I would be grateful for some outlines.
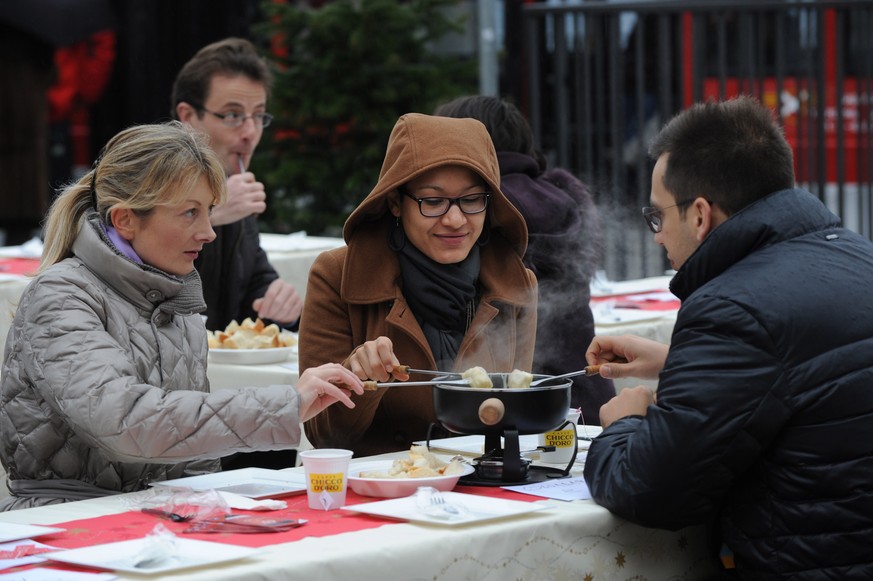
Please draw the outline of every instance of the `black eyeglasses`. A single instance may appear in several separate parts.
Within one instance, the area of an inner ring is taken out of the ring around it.
[[[236,128],[242,126],[247,119],[251,118],[257,128],[267,128],[271,123],[273,119],[272,114],[259,112],[251,115],[245,115],[239,112],[232,111],[225,113],[217,113],[209,110],[201,106],[196,106],[197,109],[210,114],[221,120],[222,124],[231,128]]]
[[[486,210],[490,193],[484,192],[469,194],[455,198],[439,197],[430,197],[418,198],[414,196],[404,187],[397,188],[401,193],[417,202],[422,216],[427,217],[439,217],[445,215],[449,210],[453,204],[457,204],[462,213],[471,215],[480,213]]]
[[[643,207],[641,210],[644,218],[649,228],[653,233],[657,233],[661,232],[662,226],[662,212],[667,209],[675,207],[682,207],[693,203],[696,198],[692,198],[664,208],[659,209],[654,207]]]

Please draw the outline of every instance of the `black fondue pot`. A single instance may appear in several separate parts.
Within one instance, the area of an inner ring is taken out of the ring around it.
[[[518,435],[543,433],[555,428],[565,422],[571,399],[571,380],[543,375],[534,375],[534,380],[547,379],[540,384],[529,388],[505,388],[508,373],[488,373],[494,388],[476,388],[447,384],[435,384],[433,391],[435,412],[438,422],[449,431],[462,434],[485,434],[485,454],[473,460],[478,482],[465,482],[471,484],[513,482],[523,482],[529,479],[530,460],[521,457]],[[569,475],[569,467],[558,475]]]
[[[536,434],[548,431],[561,424],[565,419],[570,406],[572,381],[568,379],[555,379],[530,388],[505,388],[507,375],[503,373],[489,373],[494,388],[476,388],[447,384],[435,384],[433,391],[435,413],[438,420],[448,431],[463,434],[503,435],[505,430],[513,430],[521,434]],[[533,375],[535,380],[550,377],[545,375]]]

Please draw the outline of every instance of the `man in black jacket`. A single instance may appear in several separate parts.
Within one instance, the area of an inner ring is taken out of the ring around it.
[[[194,266],[202,278],[208,329],[223,331],[231,320],[241,321],[247,317],[268,319],[287,327],[295,326],[302,308],[302,300],[293,286],[279,278],[260,245],[257,218],[266,208],[264,185],[246,170],[251,157],[272,117],[266,110],[267,98],[272,79],[268,67],[249,40],[230,38],[205,46],[182,67],[174,83],[172,97],[172,113],[175,118],[209,135],[211,147],[223,161],[228,177],[227,203],[214,209],[211,220],[217,235],[216,241],[204,247]]]
[[[605,363],[600,372],[607,377],[659,378],[657,397],[645,387],[626,389],[600,409],[603,434],[590,446],[584,473],[594,499],[620,516],[647,526],[672,529],[703,523],[712,524],[715,539],[733,553],[736,576],[749,579],[873,579],[873,343],[873,243],[841,227],[840,220],[810,193],[794,188],[792,152],[770,110],[749,97],[698,105],[675,116],[654,140],[649,152],[656,161],[652,178],[651,207],[642,209],[645,218],[676,271],[670,290],[683,301],[669,348],[637,337],[596,337],[585,355],[589,363]]]

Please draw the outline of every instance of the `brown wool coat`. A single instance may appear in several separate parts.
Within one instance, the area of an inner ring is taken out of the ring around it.
[[[392,133],[378,184],[347,220],[343,232],[348,246],[321,254],[311,269],[300,329],[300,371],[331,361],[345,361],[360,344],[384,335],[391,339],[399,362],[416,368],[435,369],[435,360],[423,332],[402,293],[399,260],[387,241],[396,222],[386,203],[387,194],[424,172],[443,165],[461,165],[474,170],[486,180],[493,194],[489,202],[487,227],[489,242],[481,247],[480,300],[470,327],[462,343],[453,370],[461,371],[477,364],[490,371],[531,370],[536,326],[536,278],[520,261],[527,245],[527,232],[523,218],[499,189],[499,171],[491,140],[482,123],[471,119],[456,119],[410,114],[401,117]],[[306,423],[306,434],[315,447],[341,447],[354,450],[357,456],[407,449],[415,441],[425,439],[429,424],[435,421],[431,388],[395,387],[353,396],[356,409],[335,405]]]

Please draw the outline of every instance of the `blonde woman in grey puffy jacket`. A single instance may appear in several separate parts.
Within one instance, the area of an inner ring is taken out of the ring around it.
[[[212,207],[225,201],[225,176],[220,161],[197,134],[176,123],[131,127],[112,138],[94,169],[59,195],[48,214],[45,230],[45,247],[40,270],[20,299],[6,345],[0,390],[0,459],[7,473],[11,496],[0,503],[0,511],[141,490],[151,482],[219,470],[219,458],[235,452],[292,448],[300,442],[300,423],[337,401],[354,408],[349,394],[364,392],[359,378],[338,364],[328,364],[305,371],[295,387],[282,385],[210,393],[206,372],[207,348],[205,327],[199,313],[205,309],[198,275],[192,266],[202,247],[216,237],[208,221]]]

